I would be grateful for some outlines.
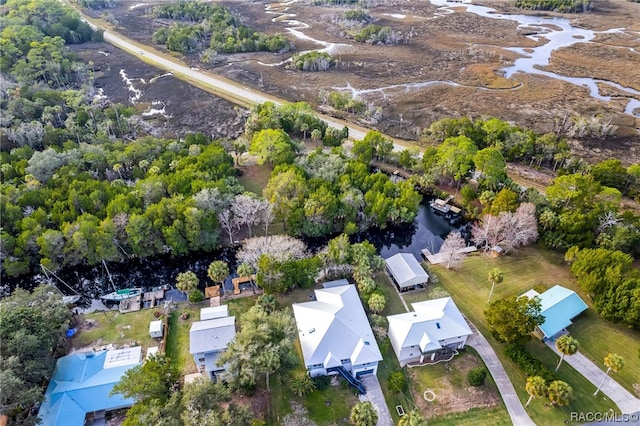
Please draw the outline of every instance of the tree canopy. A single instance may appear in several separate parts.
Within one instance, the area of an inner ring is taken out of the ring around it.
[[[530,299],[524,296],[514,296],[509,298],[494,300],[484,312],[488,324],[493,336],[500,342],[521,344],[531,339],[531,334],[537,326],[544,322],[544,317],[540,314],[541,306],[538,298],[534,298]]]
[[[61,294],[51,286],[39,286],[31,293],[23,289],[18,288],[9,296],[0,300],[0,340],[2,347],[0,354],[0,414],[7,415],[13,422],[29,424],[35,422],[34,410],[43,398],[42,386],[50,379],[54,369],[57,357],[66,352],[65,332],[68,328],[72,313],[63,302]]]

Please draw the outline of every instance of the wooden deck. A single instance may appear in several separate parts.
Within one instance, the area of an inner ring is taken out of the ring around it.
[[[250,276],[246,276],[233,278],[232,281],[234,287],[233,294],[236,295],[240,294],[241,291],[240,286],[242,284],[249,283],[253,286],[256,278],[254,274]]]
[[[441,264],[447,262],[446,256],[442,253],[433,254],[426,248],[421,250],[424,257],[432,264]],[[462,249],[458,250],[458,253],[462,254],[466,254],[471,253],[477,251],[477,246],[469,246]]]

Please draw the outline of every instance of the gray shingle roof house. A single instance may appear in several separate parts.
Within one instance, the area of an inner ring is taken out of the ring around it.
[[[413,289],[418,285],[427,283],[429,276],[412,253],[399,253],[385,260],[386,268],[395,283],[400,291],[404,291]]]
[[[386,317],[389,322],[388,335],[401,367],[411,362],[424,362],[425,359],[432,360],[438,355],[450,353],[455,349],[460,349],[464,347],[467,337],[473,333],[451,297],[436,299],[411,304],[415,311]]]
[[[365,374],[376,374],[378,365],[382,357],[355,286],[349,284],[315,290],[316,301],[292,304],[306,368],[310,376],[336,374],[337,368],[342,367],[356,378]]]
[[[212,379],[215,378],[216,374],[225,370],[225,365],[217,365],[217,359],[226,349],[231,341],[234,340],[236,334],[235,323],[235,317],[224,316],[224,317],[194,322],[191,327],[190,332],[190,353],[194,356],[194,360],[199,370],[208,372]]]

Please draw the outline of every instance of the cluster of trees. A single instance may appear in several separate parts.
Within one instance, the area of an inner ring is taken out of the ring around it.
[[[477,245],[483,246],[486,252],[499,246],[505,254],[515,248],[525,246],[536,241],[538,235],[537,222],[535,214],[535,206],[531,203],[521,203],[514,212],[503,210],[499,212],[497,216],[489,214],[483,215],[479,222],[475,223],[472,228],[473,239]]]
[[[382,26],[375,24],[368,24],[355,32],[352,36],[356,42],[372,44],[395,44],[399,42],[400,38],[390,26]]]
[[[18,424],[35,424],[37,408],[43,397],[43,384],[49,380],[53,372],[57,358],[66,353],[67,347],[65,333],[70,324],[71,312],[63,302],[61,294],[50,286],[39,286],[31,293],[22,289],[16,289],[11,296],[5,297],[0,304],[0,339],[2,346],[0,353],[0,414],[8,416],[11,422]]]
[[[42,263],[51,270],[67,265],[94,264],[102,260],[117,261],[133,256],[145,257],[160,253],[184,254],[193,250],[210,251],[217,246],[219,231],[218,217],[225,205],[217,202],[216,194],[236,194],[242,191],[235,178],[232,158],[219,143],[200,135],[189,135],[182,141],[145,138],[126,143],[118,141],[95,145],[68,143],[65,150],[37,152],[28,147],[12,150],[10,154],[3,153],[3,180],[0,207],[3,215],[2,250],[4,271],[11,276],[23,274]]]
[[[301,137],[306,140],[307,136],[311,136],[313,140],[322,140],[325,136],[328,129],[327,123],[317,117],[309,104],[302,102],[278,106],[272,102],[266,102],[252,107],[249,116],[246,121],[245,130],[247,137],[253,137],[253,134],[261,130],[271,129],[276,130],[280,129],[292,137]]]
[[[230,53],[260,51],[281,52],[289,51],[293,46],[287,38],[279,34],[269,35],[257,32],[241,24],[238,18],[232,15],[228,9],[216,4],[187,1],[179,1],[168,5],[158,6],[151,9],[150,14],[156,18],[175,20],[189,23],[175,23],[171,26],[161,28],[153,34],[153,41],[158,44],[165,44],[169,50],[185,53],[203,50],[208,44],[210,52],[207,56],[212,57],[218,52]]]
[[[319,149],[300,159],[297,164],[282,165],[275,168],[263,194],[273,205],[276,219],[280,220],[290,233],[311,236],[319,236],[346,230],[351,232],[371,226],[385,227],[391,223],[411,222],[415,218],[421,198],[410,182],[393,183],[389,177],[382,173],[370,173],[368,163],[348,158],[341,149],[335,148],[330,152],[325,152]]]
[[[348,10],[343,15],[344,19],[350,21],[354,21],[363,23],[367,23],[372,21],[372,17],[364,10],[360,8]]]
[[[586,12],[591,9],[591,0],[514,0],[514,5],[520,8],[534,10],[550,10],[565,13],[573,13]]]
[[[604,318],[616,322],[620,322],[630,328],[640,329],[640,274],[637,268],[633,268],[633,258],[628,254],[603,248],[586,248],[581,250],[573,246],[565,255],[565,259],[571,263],[571,270],[583,290],[592,298],[596,311]]]
[[[242,426],[249,424],[254,417],[250,407],[231,402],[231,390],[222,383],[202,378],[179,389],[178,384],[180,373],[170,359],[162,355],[156,355],[141,365],[127,371],[119,383],[114,386],[112,394],[122,394],[125,398],[136,398],[136,404],[128,410],[123,424],[127,426],[150,424],[169,424],[179,426],[213,425]]]
[[[241,316],[239,321],[240,331],[236,334],[236,338],[220,356],[219,363],[228,365],[223,377],[224,381],[233,389],[250,389],[255,387],[258,380],[263,377],[268,391],[270,387],[269,380],[270,375],[280,370],[294,366],[296,361],[293,343],[297,336],[297,328],[291,311],[287,308],[278,310],[274,308],[273,299],[266,296],[260,298],[257,303]]]
[[[291,67],[298,70],[307,71],[327,71],[335,62],[331,55],[325,52],[313,51],[305,53],[297,53],[293,55],[292,60]]]
[[[284,235],[273,235],[275,236],[248,238],[244,241],[242,247],[236,254],[241,266],[245,265],[246,272],[240,275],[251,275],[255,271],[257,284],[268,293],[283,293],[289,289],[298,287],[309,288],[315,283],[315,279],[320,269],[321,261],[317,256],[312,256],[307,250],[305,243],[295,238]]]
[[[357,114],[363,114],[367,109],[367,104],[362,100],[354,98],[351,93],[340,91],[332,91],[328,92],[322,91],[320,94],[319,99],[322,104],[326,104],[337,110]]]

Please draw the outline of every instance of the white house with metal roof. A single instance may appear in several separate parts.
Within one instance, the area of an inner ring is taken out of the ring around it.
[[[292,304],[306,368],[310,376],[329,375],[347,372],[356,378],[363,375],[377,373],[378,362],[383,359],[355,286],[350,284],[319,289],[315,290],[316,301]]]
[[[225,370],[225,365],[218,365],[217,361],[219,357],[226,349],[231,341],[234,340],[236,334],[235,323],[235,316],[225,316],[207,320],[194,322],[191,327],[190,332],[190,352],[193,356],[196,365],[201,372],[208,372],[212,380],[219,373]]]
[[[385,260],[386,267],[387,271],[400,291],[405,291],[413,289],[419,285],[426,284],[429,278],[429,276],[412,253],[399,253]]]
[[[402,367],[411,362],[423,362],[427,359],[433,361],[437,356],[452,353],[457,349],[462,349],[466,343],[467,337],[473,333],[451,297],[437,299],[414,303],[412,305],[414,311],[396,315],[388,316],[388,337]]]

